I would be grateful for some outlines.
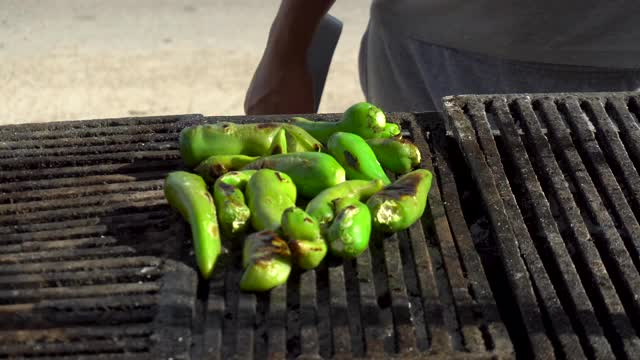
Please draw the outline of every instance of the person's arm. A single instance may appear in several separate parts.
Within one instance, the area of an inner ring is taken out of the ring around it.
[[[244,105],[246,114],[276,114],[309,113],[314,112],[314,98],[312,78],[307,67],[307,51],[311,43],[315,31],[322,18],[333,4],[335,0],[282,0],[279,10],[271,27],[266,47],[262,58],[256,70],[246,95]]]

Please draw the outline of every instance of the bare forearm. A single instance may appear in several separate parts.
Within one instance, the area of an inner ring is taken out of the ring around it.
[[[336,0],[282,0],[280,7],[271,29],[267,46],[269,50],[275,52],[274,56],[281,56],[289,58],[294,57],[300,57],[300,60],[304,57],[313,37],[315,30],[322,18],[328,11]]]

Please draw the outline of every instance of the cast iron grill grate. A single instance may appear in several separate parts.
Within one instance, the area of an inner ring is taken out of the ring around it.
[[[175,238],[171,232],[172,217],[163,202],[162,180],[165,170],[157,171],[176,161],[176,122],[188,117],[94,121],[10,126],[0,127],[0,295],[0,358],[21,358],[146,359],[189,358],[197,279],[194,271],[166,254],[176,253]],[[169,247],[163,253],[154,242],[162,242]],[[148,164],[163,159],[161,166]]]
[[[204,122],[223,121],[245,122],[284,121],[283,117],[218,117],[184,116],[102,120],[0,127],[0,310],[3,320],[0,326],[0,357],[139,358],[334,358],[513,358],[513,349],[465,219],[453,170],[449,167],[444,131],[429,133],[418,127],[414,115],[396,114],[389,117],[399,122],[425,155],[422,166],[434,171],[436,178],[424,219],[407,231],[372,243],[371,249],[356,260],[347,263],[329,262],[315,271],[293,274],[288,284],[264,295],[239,293],[237,285],[241,272],[237,251],[224,254],[210,283],[200,280],[197,287],[188,227],[167,205],[162,192],[162,179],[168,172],[183,167],[178,154],[177,132],[186,126]],[[324,115],[315,119],[336,120],[338,115]]]
[[[589,94],[553,94],[470,96],[449,97],[444,100],[450,126],[475,183],[473,191],[477,191],[490,225],[491,236],[494,240],[508,279],[509,296],[497,295],[499,306],[514,298],[517,308],[513,316],[519,318],[510,328],[511,333],[526,334],[526,341],[515,344],[517,353],[534,355],[539,358],[636,358],[640,352],[640,257],[640,227],[638,223],[640,212],[640,177],[637,171],[640,159],[639,93],[593,93]]]

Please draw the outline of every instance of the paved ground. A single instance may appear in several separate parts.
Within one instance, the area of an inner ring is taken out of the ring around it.
[[[278,0],[194,0],[190,1],[160,0],[112,1],[77,0],[39,1],[31,0],[4,0],[0,9],[0,124],[140,115],[194,113],[230,115],[242,114],[244,93],[264,47],[269,26],[279,4]],[[326,84],[320,112],[337,112],[362,99],[357,73],[357,55],[360,38],[366,25],[370,0],[343,0],[338,2],[330,12],[345,23],[343,31]]]

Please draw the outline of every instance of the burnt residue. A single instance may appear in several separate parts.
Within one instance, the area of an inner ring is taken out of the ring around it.
[[[217,163],[209,166],[209,175],[214,179],[226,173],[228,170],[223,164]]]
[[[279,128],[281,125],[277,123],[259,123],[255,125],[256,129],[272,129]]]
[[[344,151],[344,156],[345,160],[348,165],[349,166],[355,169],[359,169],[360,167],[360,163],[358,159],[349,151]]]
[[[231,185],[228,184],[222,181],[220,181],[217,186],[225,195],[229,195],[228,196],[233,194],[237,188],[235,186]]]
[[[282,154],[284,152],[281,144],[279,144],[274,146],[271,154]]]
[[[400,199],[406,197],[416,196],[418,192],[418,189],[424,177],[423,175],[415,173],[416,174],[410,174],[393,183],[380,192],[382,194],[391,198]]]
[[[282,176],[282,173],[278,172],[275,172],[275,176],[277,177],[280,182],[287,182],[287,179]]]

